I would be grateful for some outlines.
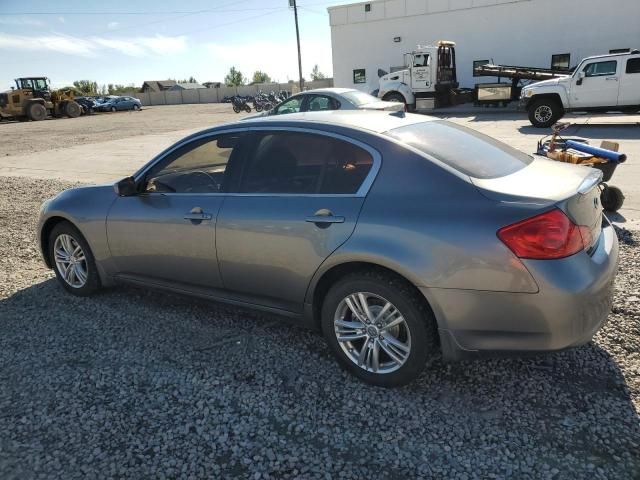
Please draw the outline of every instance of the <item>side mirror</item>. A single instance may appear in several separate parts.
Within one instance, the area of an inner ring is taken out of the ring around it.
[[[114,184],[114,190],[117,195],[124,197],[129,196],[133,196],[137,194],[137,188],[136,183],[133,177],[127,177]]]
[[[585,73],[584,71],[580,71],[578,75],[578,79],[576,83],[578,85],[582,85],[583,81],[585,77]]]

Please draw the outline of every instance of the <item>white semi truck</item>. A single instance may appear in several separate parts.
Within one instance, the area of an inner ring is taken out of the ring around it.
[[[625,53],[587,57],[579,64],[572,74],[531,84],[522,89],[520,99],[520,107],[527,111],[531,124],[538,128],[548,127],[557,122],[566,112],[577,111],[603,112],[610,111],[620,111],[632,113],[640,111],[640,50],[633,50]]]
[[[455,43],[448,41],[438,41],[435,46],[420,46],[412,52],[405,54],[405,63],[406,69],[390,73],[379,70],[379,88],[378,97],[384,100],[403,102],[409,111],[436,108],[451,104],[452,93],[458,86],[456,73],[455,50]]]

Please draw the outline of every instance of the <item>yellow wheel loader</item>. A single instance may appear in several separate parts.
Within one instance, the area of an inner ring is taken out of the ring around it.
[[[14,118],[20,120],[28,120],[37,121],[45,119],[49,115],[56,117],[66,116],[74,119],[82,114],[82,108],[74,99],[74,93],[72,89],[50,91],[49,80],[45,77],[16,78],[16,87],[10,90],[0,94],[0,118]]]

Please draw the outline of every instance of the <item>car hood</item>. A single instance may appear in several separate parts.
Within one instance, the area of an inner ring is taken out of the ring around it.
[[[571,76],[560,76],[562,77],[553,78],[548,80],[544,80],[539,82],[536,82],[525,87],[525,89],[533,89],[541,87],[549,86],[553,86],[566,83],[566,80]]]
[[[372,110],[395,111],[404,111],[405,107],[403,103],[399,102],[381,101],[383,100],[369,103],[358,106],[358,109],[365,110]]]

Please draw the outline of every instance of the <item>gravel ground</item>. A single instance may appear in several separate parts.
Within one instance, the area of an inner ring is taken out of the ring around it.
[[[195,104],[193,105],[172,105],[156,107],[145,107],[139,112],[98,113],[73,119],[66,118],[58,119],[49,119],[38,122],[0,122],[0,133],[3,137],[0,147],[0,158],[11,155],[20,155],[54,149],[66,148],[77,145],[89,144],[141,135],[154,134],[196,128],[204,128],[220,123],[236,120],[242,116],[234,113],[230,104]]]
[[[487,360],[447,365],[438,362],[414,384],[396,391],[369,387],[341,372],[318,335],[261,314],[142,290],[118,288],[88,299],[72,298],[56,285],[53,275],[42,266],[33,236],[39,202],[69,185],[58,182],[2,178],[0,194],[0,478],[314,478],[640,478],[640,258],[639,233],[621,231],[621,262],[613,313],[591,345],[539,358]]]

